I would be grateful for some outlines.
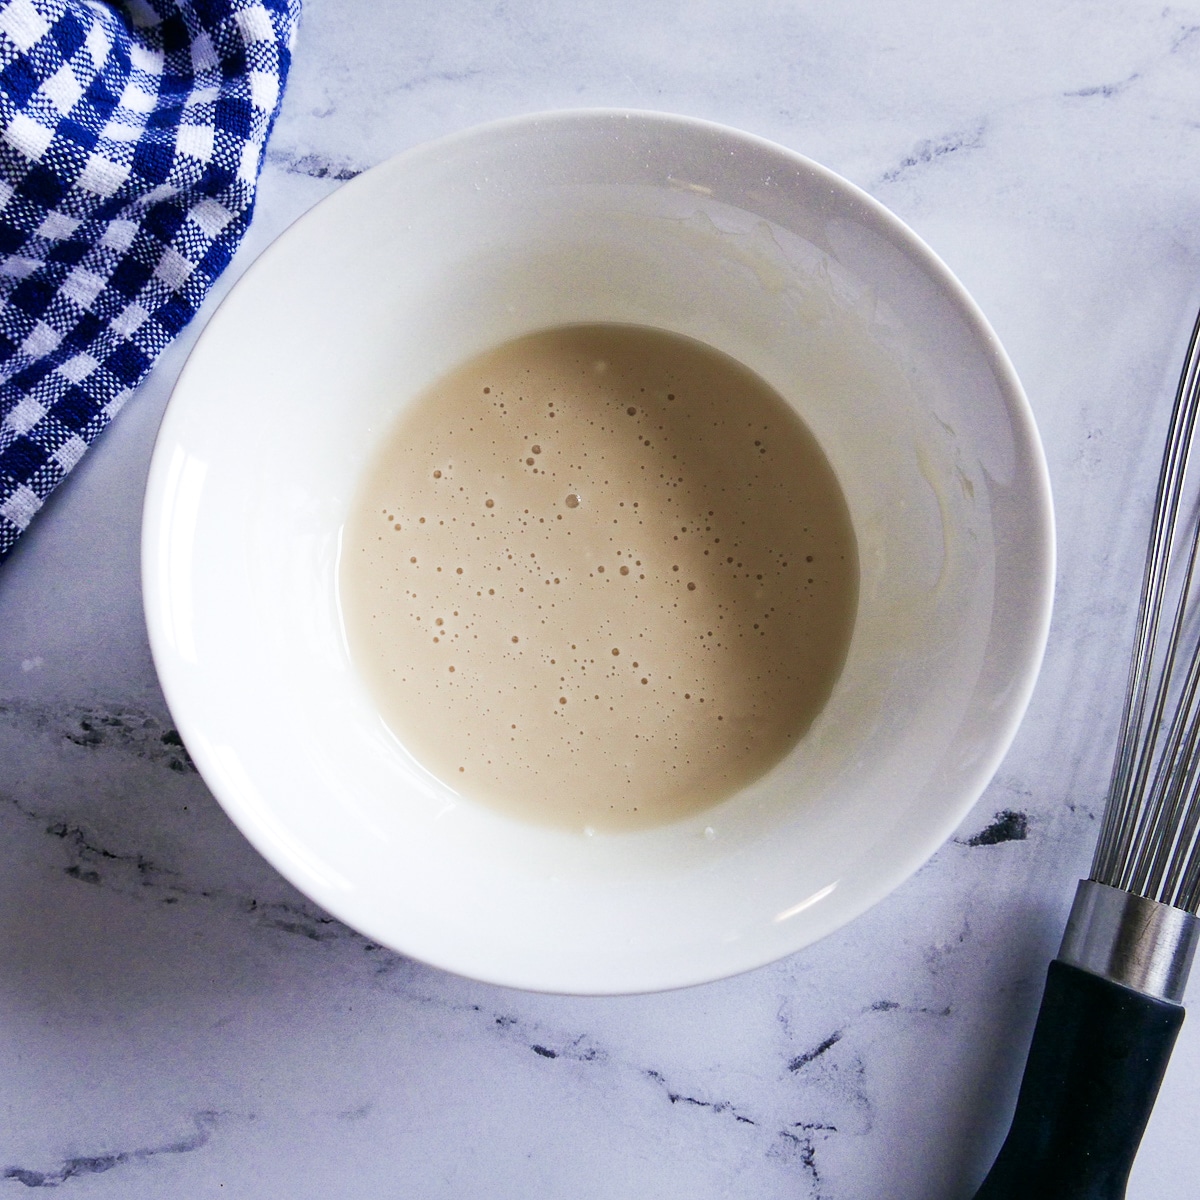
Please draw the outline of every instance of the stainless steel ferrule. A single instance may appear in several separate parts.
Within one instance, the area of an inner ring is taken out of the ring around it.
[[[1187,979],[1200,935],[1200,918],[1184,910],[1088,879],[1080,881],[1058,956],[1061,961],[1156,998],[1181,1004]]]

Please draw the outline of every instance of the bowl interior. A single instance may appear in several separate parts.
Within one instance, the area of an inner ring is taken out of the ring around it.
[[[145,511],[144,576],[151,641],[169,703],[204,778],[245,834],[287,877],[335,915],[391,948],[473,977],[529,988],[577,992],[641,991],[708,980],[767,962],[811,942],[857,914],[912,872],[948,835],[989,779],[1023,711],[1045,641],[1052,573],[1052,532],[1044,463],[1027,405],[994,335],[949,273],[913,235],[865,195],[808,161],[742,133],[679,118],[626,112],[578,112],[523,118],[467,132],[400,157],[354,180],[292,227],[241,279],[204,332],[177,386],[156,447]],[[845,491],[860,549],[859,614],[846,665],[827,707],[790,756],[761,781],[699,817],[645,832],[587,837],[520,824],[462,799],[419,766],[383,725],[348,657],[337,602],[340,532],[371,451],[415,393],[467,357],[525,332],[574,321],[631,321],[705,340],[758,372],[795,406],[821,443]]]

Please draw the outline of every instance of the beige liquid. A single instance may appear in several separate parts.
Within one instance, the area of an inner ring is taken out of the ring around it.
[[[616,830],[656,825],[707,808],[758,777],[787,753],[822,708],[843,664],[856,613],[858,575],[855,537],[836,477],[809,430],[775,391],[737,362],[693,340],[640,326],[590,325],[547,330],[500,346],[445,376],[404,413],[371,464],[345,531],[340,587],[350,649],[388,725],[425,767],[461,792],[526,819],[577,829]]]

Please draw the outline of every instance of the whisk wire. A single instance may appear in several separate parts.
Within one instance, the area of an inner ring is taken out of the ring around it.
[[[1149,745],[1142,741],[1141,732],[1145,727],[1145,707],[1152,680],[1151,667],[1165,592],[1166,579],[1185,462],[1180,446],[1186,447],[1190,433],[1185,391],[1182,379],[1173,409],[1167,445],[1160,471],[1155,508],[1156,518],[1148,545],[1133,653],[1131,659],[1121,731],[1110,786],[1110,810],[1104,826],[1096,857],[1111,858],[1116,844],[1127,844],[1130,822],[1136,820],[1136,812],[1125,804],[1115,814],[1111,807],[1115,798],[1141,794],[1150,765],[1157,722],[1151,716]],[[1156,711],[1166,702],[1161,685],[1156,698]]]
[[[1127,881],[1121,883],[1126,889],[1155,899],[1166,900],[1160,890],[1173,874],[1168,871],[1194,791],[1193,784],[1200,769],[1200,724],[1197,720],[1200,694],[1200,652],[1193,655],[1184,689],[1151,791],[1151,802],[1143,807],[1144,815],[1140,823],[1138,841],[1145,849],[1128,864]]]
[[[1172,867],[1179,872],[1180,880],[1177,898],[1169,901],[1176,906],[1195,913],[1200,907],[1200,802],[1196,794],[1198,785],[1194,784],[1184,831]]]
[[[1135,868],[1126,851],[1130,844],[1145,843],[1147,830],[1155,827],[1171,791],[1170,783],[1187,760],[1180,760],[1180,749],[1187,736],[1187,722],[1184,717],[1190,700],[1194,697],[1197,683],[1190,668],[1181,704],[1177,705],[1165,745],[1158,759],[1158,770],[1152,773],[1170,693],[1184,626],[1187,589],[1195,562],[1196,543],[1193,538],[1186,579],[1181,590],[1165,652],[1157,665],[1153,648],[1148,661],[1150,677],[1157,673],[1158,683],[1149,717],[1138,730],[1139,748],[1136,767],[1126,802],[1126,814],[1117,848],[1126,872]],[[1155,626],[1161,620],[1161,601],[1166,598],[1166,583],[1158,598],[1160,611],[1155,614]],[[1129,881],[1123,877],[1122,886],[1129,886]],[[1149,801],[1145,793],[1149,786]]]
[[[1152,853],[1125,859],[1121,886],[1142,893],[1155,873],[1164,839],[1174,827],[1176,808],[1180,799],[1187,791],[1186,781],[1195,764],[1199,727],[1195,719],[1200,683],[1200,646],[1199,642],[1194,650],[1158,764],[1150,784],[1149,800],[1141,789],[1132,793],[1131,810],[1137,820],[1128,826],[1132,841],[1154,849]],[[1187,610],[1187,599],[1196,564],[1197,546],[1200,541],[1200,523],[1193,531],[1185,576],[1181,586],[1167,652],[1161,670],[1152,719],[1151,736],[1144,739],[1141,757],[1146,766],[1141,778],[1148,778],[1152,754],[1171,689]]]
[[[1188,511],[1189,543],[1181,580],[1176,584],[1180,517],[1200,402],[1200,317],[1196,320],[1177,391],[1159,478],[1120,732],[1102,830],[1093,862],[1091,879],[1194,911],[1200,900],[1200,646],[1190,600],[1200,549],[1200,514]],[[1177,679],[1183,645],[1194,638],[1182,686]],[[1168,632],[1163,627],[1164,607],[1175,586],[1178,592]],[[1164,719],[1171,702],[1176,705],[1168,726]]]
[[[1163,902],[1195,912],[1200,905],[1200,848],[1197,843],[1200,826],[1200,770],[1196,770],[1190,778],[1185,812],[1180,824],[1179,831],[1166,872],[1166,879],[1179,879],[1173,893],[1162,896]]]

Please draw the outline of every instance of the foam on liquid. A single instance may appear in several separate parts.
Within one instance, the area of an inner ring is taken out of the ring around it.
[[[548,330],[501,345],[444,377],[406,410],[369,467],[346,528],[340,588],[350,650],[390,728],[425,767],[463,794],[527,819],[578,829],[617,830],[657,825],[708,807],[757,778],[787,753],[824,705],[844,661],[857,607],[857,549],[844,498],[821,448],[789,405],[761,379],[733,360],[696,341],[641,326],[589,325]]]

